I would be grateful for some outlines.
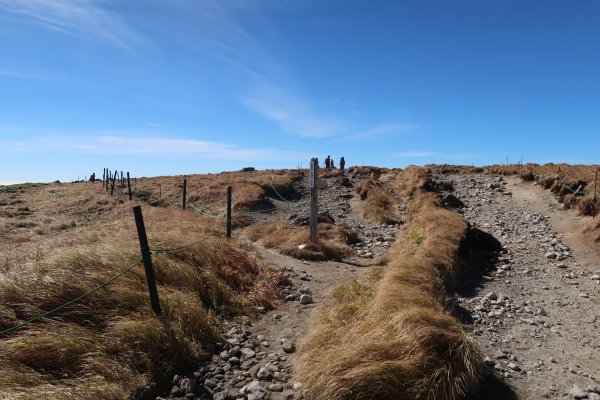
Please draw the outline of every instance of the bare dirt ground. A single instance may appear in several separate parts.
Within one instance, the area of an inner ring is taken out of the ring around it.
[[[470,250],[463,261],[465,271],[469,277],[459,292],[457,313],[484,347],[488,357],[486,361],[494,370],[497,377],[509,386],[503,388],[500,395],[491,392],[483,398],[517,398],[521,399],[562,398],[599,398],[600,365],[598,356],[600,352],[600,274],[600,259],[597,248],[582,231],[586,221],[571,211],[565,211],[548,192],[530,183],[521,183],[520,180],[480,175],[447,175],[436,178],[453,183],[455,196],[464,202],[465,207],[460,209],[473,226],[480,229],[472,234]]]

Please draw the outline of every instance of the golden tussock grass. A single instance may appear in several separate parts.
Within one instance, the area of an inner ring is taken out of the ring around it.
[[[457,399],[475,391],[484,371],[482,352],[476,342],[465,333],[459,322],[449,315],[445,305],[446,293],[457,283],[455,268],[459,247],[467,231],[467,222],[457,214],[440,208],[437,196],[422,189],[426,183],[420,171],[413,171],[414,176],[406,178],[421,185],[414,188],[409,223],[411,230],[418,233],[419,241],[408,231],[400,235],[390,251],[390,264],[379,272],[380,277],[369,280],[365,283],[353,282],[338,289],[334,301],[324,312],[299,349],[300,353],[296,375],[304,382],[308,399],[407,399]]]
[[[309,237],[309,228],[291,225],[284,221],[275,221],[277,222],[253,226],[246,229],[246,234],[250,240],[259,242],[267,248],[275,249],[282,253],[299,259],[314,260],[340,259],[347,256],[351,253],[351,249],[348,244],[356,243],[357,237],[357,233],[350,227],[343,225],[337,225],[326,223],[318,223],[319,237],[319,242],[315,244],[310,242]]]
[[[319,178],[327,178],[343,176],[344,175],[344,171],[339,169],[333,168],[321,168],[323,169],[319,169]]]
[[[287,199],[295,197],[293,184],[305,175],[305,171],[287,169],[289,170],[271,170],[240,172],[224,172],[216,174],[196,174],[181,176],[146,178],[139,178],[134,181],[134,196],[153,205],[165,207],[180,207],[182,203],[183,180],[187,178],[187,199],[200,209],[213,213],[224,213],[226,208],[226,200],[227,186],[231,185],[233,189],[233,210],[253,211],[272,208],[271,198],[280,200],[280,195]],[[119,189],[118,195],[124,198],[126,189]]]
[[[362,201],[362,214],[364,218],[371,222],[378,223],[394,224],[401,221],[402,217],[397,208],[400,203],[391,191],[387,189],[382,177],[372,172],[369,177],[359,182],[356,188],[356,191]]]
[[[139,265],[106,287],[59,311],[0,338],[0,393],[12,399],[27,399],[37,397],[60,399],[116,399],[131,398],[161,382],[166,382],[175,372],[197,363],[206,356],[204,348],[218,337],[222,320],[252,316],[258,304],[272,309],[274,300],[279,296],[278,285],[287,283],[285,278],[265,265],[247,245],[224,239],[224,222],[179,209],[143,206],[144,215],[150,246],[156,249],[183,245],[205,238],[202,242],[189,247],[152,255],[163,315],[157,319],[151,310],[143,266]],[[0,249],[0,330],[10,328],[30,318],[57,307],[103,283],[139,259],[139,246],[131,208],[134,204],[106,195],[97,184],[57,184],[27,187],[16,191],[0,192],[0,219],[2,223]]]

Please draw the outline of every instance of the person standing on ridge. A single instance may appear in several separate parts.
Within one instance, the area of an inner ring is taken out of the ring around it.
[[[340,159],[339,166],[340,170],[342,170],[343,171],[345,167],[345,160],[343,156]]]
[[[330,168],[331,164],[331,158],[329,154],[325,159],[325,166],[326,168]]]

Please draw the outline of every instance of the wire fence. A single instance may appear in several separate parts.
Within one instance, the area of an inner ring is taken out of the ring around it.
[[[573,188],[572,186],[568,185],[566,181],[564,181],[559,175],[558,180],[558,182],[561,187],[561,189],[565,189],[571,193],[575,196],[582,196],[591,195],[596,196],[599,200],[600,198],[600,192],[596,191],[597,190],[583,188],[581,184],[578,188]]]
[[[136,267],[144,262],[143,256],[132,264],[124,268],[104,282],[88,290],[82,294],[60,305],[11,327],[0,331],[0,336],[4,336],[23,328],[28,325],[54,314],[77,302],[81,301],[92,294],[100,290],[105,288],[118,279],[131,271]],[[200,239],[184,245],[166,248],[161,247],[155,248],[149,248],[150,252],[156,255],[180,250],[200,244],[222,233],[219,229],[214,231]],[[193,211],[197,213],[214,219],[223,220],[227,223],[232,221],[225,216],[211,212],[208,210],[204,210],[189,200],[187,202]],[[286,199],[271,183],[270,185],[274,192],[286,205],[288,209],[291,207],[305,204],[309,201],[305,199],[297,201],[293,201]],[[263,213],[270,212],[280,209],[277,207],[270,209],[257,210],[245,213]],[[105,170],[105,177],[109,175]],[[114,182],[116,173],[112,177]]]
[[[78,302],[98,291],[105,288],[118,279],[128,273],[143,262],[143,257],[140,257],[136,262],[124,268],[104,282],[96,286],[82,294],[54,308],[53,308],[14,326],[0,331],[0,337],[18,330],[28,325],[58,312],[73,304]],[[205,236],[201,239],[195,241],[184,245],[168,248],[150,248],[151,252],[157,255],[170,252],[176,251],[194,246],[202,243],[222,233],[219,230]]]

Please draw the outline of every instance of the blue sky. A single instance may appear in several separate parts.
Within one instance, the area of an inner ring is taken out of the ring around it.
[[[563,1],[548,0],[396,1],[272,0],[0,0],[0,182],[71,180],[95,172],[100,176],[104,167],[132,172],[133,177],[213,172],[251,166],[262,168],[307,167],[310,157],[345,156],[348,165],[405,166],[409,164],[442,163],[485,165],[508,161],[598,163],[600,116],[600,2],[595,0]]]

